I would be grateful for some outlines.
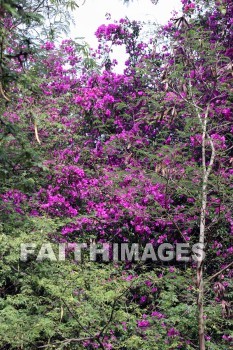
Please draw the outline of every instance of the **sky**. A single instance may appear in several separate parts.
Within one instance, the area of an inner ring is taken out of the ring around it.
[[[94,33],[101,24],[106,23],[110,23],[115,20],[118,20],[126,16],[132,20],[149,21],[164,24],[168,21],[171,16],[171,12],[175,10],[178,11],[181,9],[181,0],[159,0],[157,5],[152,4],[151,0],[136,0],[130,1],[129,5],[125,5],[122,0],[81,0],[77,3],[81,6],[76,10],[74,15],[75,25],[72,25],[70,35],[72,38],[83,37],[86,42],[93,48],[97,48],[98,43]],[[117,48],[114,53],[119,63],[117,70],[123,70],[123,62],[127,59],[124,53],[124,48]],[[106,20],[105,16],[106,12],[111,14],[111,21]]]

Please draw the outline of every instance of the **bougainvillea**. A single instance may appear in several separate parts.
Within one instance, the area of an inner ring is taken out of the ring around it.
[[[199,349],[225,349],[231,346],[232,338],[229,328],[232,267],[231,263],[233,226],[231,197],[233,168],[232,141],[232,22],[233,6],[230,1],[210,1],[208,8],[203,1],[183,1],[183,14],[178,18],[173,18],[155,34],[159,47],[153,47],[154,37],[145,42],[140,38],[141,24],[127,19],[99,27],[96,32],[99,44],[98,50],[88,52],[71,40],[63,40],[60,45],[48,40],[40,48],[40,54],[32,57],[27,69],[37,82],[32,87],[13,83],[7,94],[12,97],[1,118],[2,141],[5,148],[2,168],[1,211],[4,232],[9,235],[14,226],[7,221],[7,216],[18,227],[28,220],[23,229],[41,232],[34,223],[49,222],[42,230],[50,242],[85,242],[94,241],[98,244],[109,242],[151,243],[156,247],[163,243],[201,243],[200,233],[203,228],[206,257],[204,268],[194,261],[182,263],[179,259],[166,263],[120,262],[106,266],[86,262],[76,291],[73,278],[67,275],[83,269],[70,258],[70,265],[64,265],[64,274],[56,272],[56,266],[50,269],[72,284],[62,298],[62,287],[56,289],[54,280],[50,280],[51,296],[55,299],[56,311],[46,318],[51,334],[36,334],[33,341],[27,338],[24,343],[11,342],[6,336],[2,342],[2,347],[11,349],[44,347],[77,348],[95,349],[197,349],[198,335],[195,301],[201,282],[205,281],[205,298],[199,304],[199,326],[201,321],[205,331],[199,339]],[[125,45],[127,57],[124,71],[121,75],[114,72],[115,60],[110,59],[111,45]],[[93,283],[88,276],[89,267],[93,278],[95,272],[101,281]],[[6,318],[4,303],[0,316]],[[53,304],[46,293],[48,308]],[[86,307],[90,312],[89,317],[84,313]],[[133,304],[127,312],[126,303]],[[32,263],[30,273],[37,268]],[[43,280],[43,269],[38,272]],[[8,296],[4,286],[3,296]],[[73,290],[75,298],[69,297]],[[100,266],[104,271],[102,279]],[[13,279],[10,283],[16,289]]]

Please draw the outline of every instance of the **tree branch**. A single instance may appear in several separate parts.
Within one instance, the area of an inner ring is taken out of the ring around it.
[[[211,281],[216,277],[226,270],[231,266],[233,265],[233,262],[232,262],[227,265],[227,266],[216,273],[208,278],[209,283]]]

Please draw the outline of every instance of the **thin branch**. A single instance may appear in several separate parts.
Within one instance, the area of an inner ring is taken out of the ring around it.
[[[41,142],[39,138],[37,124],[35,120],[34,125],[35,137],[38,143],[41,144]]]
[[[99,338],[100,338],[100,334],[97,334],[93,336],[88,329],[86,329],[79,320],[67,304],[64,299],[61,299],[64,304],[70,313],[74,318],[80,327],[86,332],[90,335],[89,339],[96,339],[96,340],[99,344],[102,349],[105,350],[103,344]]]
[[[0,92],[2,96],[6,101],[10,102],[10,100],[6,95],[3,89],[2,83],[0,81]]]
[[[68,344],[72,342],[80,342],[93,339],[93,337],[82,337],[80,338],[75,338],[65,339],[64,341],[56,342],[54,343],[41,346],[38,346],[38,348],[46,348],[50,346],[65,344]]]
[[[100,337],[104,332],[105,330],[109,325],[112,320],[115,309],[116,304],[120,297],[122,297],[125,293],[125,292],[131,288],[132,284],[131,282],[130,286],[125,289],[124,289],[122,293],[116,297],[113,303],[111,313],[108,321],[104,327],[102,329],[99,334]]]
[[[216,273],[208,278],[208,280],[209,282],[219,275],[226,270],[231,266],[233,265],[233,262],[232,262],[227,265],[227,266]]]

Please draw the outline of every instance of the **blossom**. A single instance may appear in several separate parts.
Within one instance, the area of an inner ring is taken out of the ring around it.
[[[179,330],[178,332],[175,328],[171,327],[173,328],[170,328],[167,332],[168,337],[175,337],[179,335]]]
[[[144,304],[147,300],[147,296],[143,295],[145,296],[141,296],[140,299],[139,303],[142,304]]]
[[[145,320],[138,321],[137,325],[138,325],[139,328],[146,328],[150,326],[150,322],[149,321],[144,319]]]
[[[224,339],[225,341],[230,343],[233,342],[233,337],[229,335],[225,334],[222,336],[223,341]]]
[[[160,319],[165,318],[165,316],[161,313],[157,311],[153,311],[151,314],[151,317],[157,317],[155,318]]]
[[[193,11],[195,8],[195,4],[193,3],[191,3],[184,6],[184,12],[186,12]]]
[[[56,47],[55,46],[53,42],[47,42],[41,47],[44,48],[47,50],[52,50]]]

